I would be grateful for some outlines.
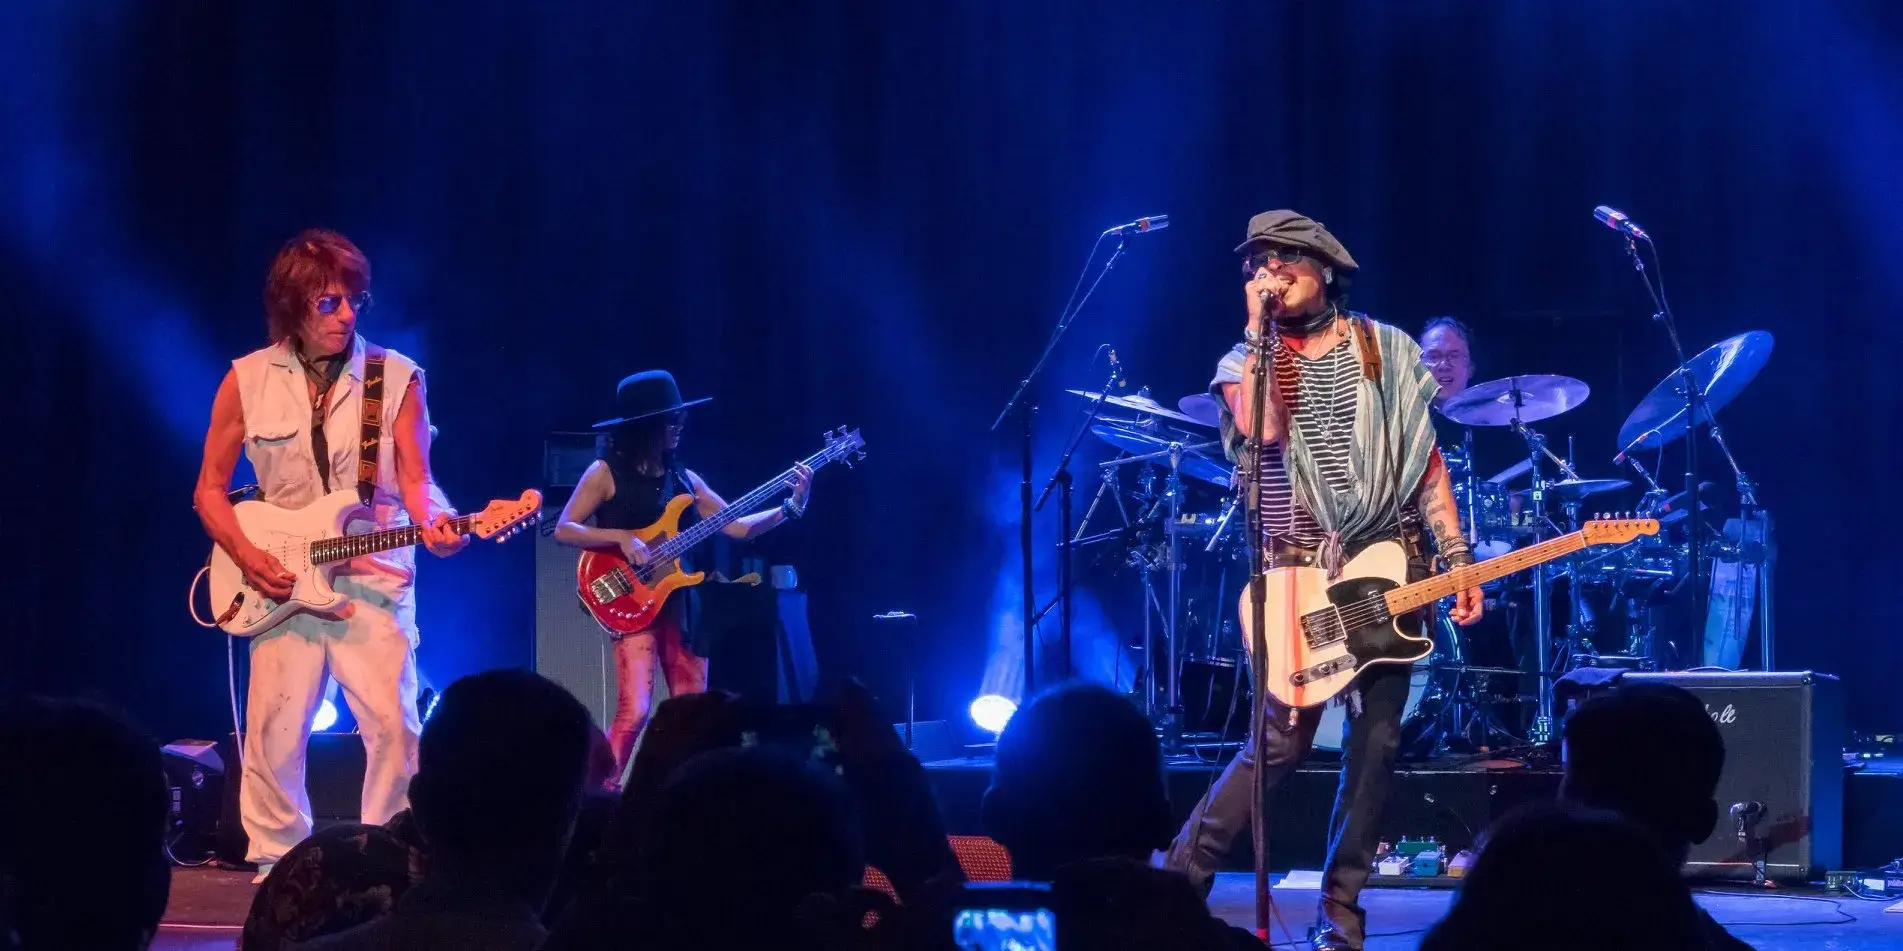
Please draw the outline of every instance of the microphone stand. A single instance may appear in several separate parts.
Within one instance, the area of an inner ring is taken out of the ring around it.
[[[1054,488],[1061,487],[1058,595],[1060,605],[1059,636],[1061,664],[1058,681],[1068,680],[1074,667],[1072,648],[1073,583],[1071,578],[1073,557],[1071,530],[1073,476],[1069,468],[1074,453],[1091,424],[1097,417],[1111,389],[1116,387],[1123,374],[1114,353],[1111,349],[1109,379],[1090,404],[1086,418],[1076,429],[1061,459],[1032,510],[1041,510]],[[1032,628],[1044,612],[1040,611],[1032,620]]]
[[[1699,501],[1696,430],[1699,426],[1701,411],[1709,421],[1709,410],[1704,408],[1699,385],[1691,370],[1676,327],[1675,319],[1663,294],[1662,283],[1656,288],[1637,249],[1637,242],[1630,232],[1622,232],[1627,253],[1656,308],[1651,318],[1664,327],[1677,361],[1677,374],[1681,379],[1686,402],[1687,423],[1685,456],[1687,505],[1691,515],[1690,524],[1689,580],[1691,591],[1691,628],[1700,637],[1704,637],[1707,590]],[[1656,245],[1647,236],[1646,241],[1657,258]]]
[[[1254,853],[1255,929],[1258,939],[1269,944],[1270,897],[1266,834],[1264,761],[1266,750],[1268,681],[1265,656],[1267,539],[1261,518],[1262,504],[1265,421],[1269,408],[1268,391],[1272,360],[1272,343],[1258,350],[1250,382],[1254,411],[1248,440],[1250,475],[1249,497],[1245,519],[1250,557],[1250,625],[1248,643],[1254,654],[1253,672],[1254,690],[1250,741],[1255,768],[1252,772],[1251,827]],[[1276,331],[1272,325],[1267,329],[1272,342]]]
[[[1023,681],[1020,693],[1021,701],[1028,702],[1034,689],[1036,661],[1033,512],[1033,417],[1037,408],[1025,399],[1068,327],[1124,251],[1127,240],[1119,233],[1117,246],[1081,298],[1077,299],[1077,291],[1090,271],[1090,261],[1096,257],[1096,243],[1072,291],[1072,302],[1068,301],[1045,348],[990,427],[994,432],[1015,412],[1021,419],[1020,547],[1022,563]],[[1098,245],[1107,235],[1098,235]]]

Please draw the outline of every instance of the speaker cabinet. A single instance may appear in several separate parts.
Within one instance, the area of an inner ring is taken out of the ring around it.
[[[1689,691],[1702,700],[1725,740],[1726,758],[1716,795],[1721,818],[1710,839],[1692,848],[1686,871],[1698,876],[1751,880],[1756,850],[1765,852],[1767,878],[1785,882],[1821,880],[1827,870],[1841,867],[1843,847],[1844,766],[1841,751],[1847,735],[1841,684],[1833,675],[1807,672],[1627,673],[1621,681],[1673,684]],[[1753,836],[1763,841],[1748,848],[1729,812],[1734,804],[1763,803],[1764,813]]]
[[[612,722],[617,688],[611,641],[582,606],[576,591],[576,570],[580,552],[555,542],[553,536],[560,519],[560,507],[546,508],[538,526],[535,545],[535,584],[534,671],[564,686],[584,704],[597,726],[606,731]]]

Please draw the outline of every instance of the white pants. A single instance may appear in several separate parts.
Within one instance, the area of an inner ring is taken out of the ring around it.
[[[366,765],[361,804],[361,822],[380,825],[407,806],[407,789],[415,767],[421,724],[416,708],[417,682],[412,641],[392,613],[373,599],[352,599],[352,616],[341,621],[300,614],[252,640],[240,804],[242,822],[249,839],[248,861],[261,864],[275,862],[311,832],[312,824],[305,772],[310,725],[322,699],[326,670],[337,681],[357,722],[365,749]]]

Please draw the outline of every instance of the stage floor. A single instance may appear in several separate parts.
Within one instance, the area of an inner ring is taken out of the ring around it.
[[[1886,904],[1823,896],[1820,890],[1804,889],[1769,895],[1743,895],[1732,892],[1701,891],[1698,901],[1740,938],[1761,951],[1903,951],[1903,913],[1884,914]],[[254,892],[249,874],[208,869],[181,869],[176,872],[166,923],[152,947],[158,951],[231,951]],[[1367,947],[1387,951],[1415,948],[1422,932],[1442,916],[1455,895],[1452,891],[1372,887],[1364,897],[1375,935]],[[1210,899],[1211,909],[1231,922],[1248,928],[1253,922],[1251,874],[1222,873]],[[1289,927],[1302,930],[1310,922],[1317,893],[1311,890],[1276,889],[1273,894]]]

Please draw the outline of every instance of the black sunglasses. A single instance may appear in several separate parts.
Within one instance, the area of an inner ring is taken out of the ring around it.
[[[1243,264],[1243,272],[1250,274],[1267,265],[1272,260],[1284,266],[1293,265],[1308,256],[1301,250],[1288,247],[1270,247],[1253,250],[1245,258]]]
[[[313,302],[318,313],[327,316],[336,313],[345,301],[349,302],[354,312],[361,313],[369,309],[373,301],[371,294],[368,290],[352,295],[327,295],[316,298]]]

